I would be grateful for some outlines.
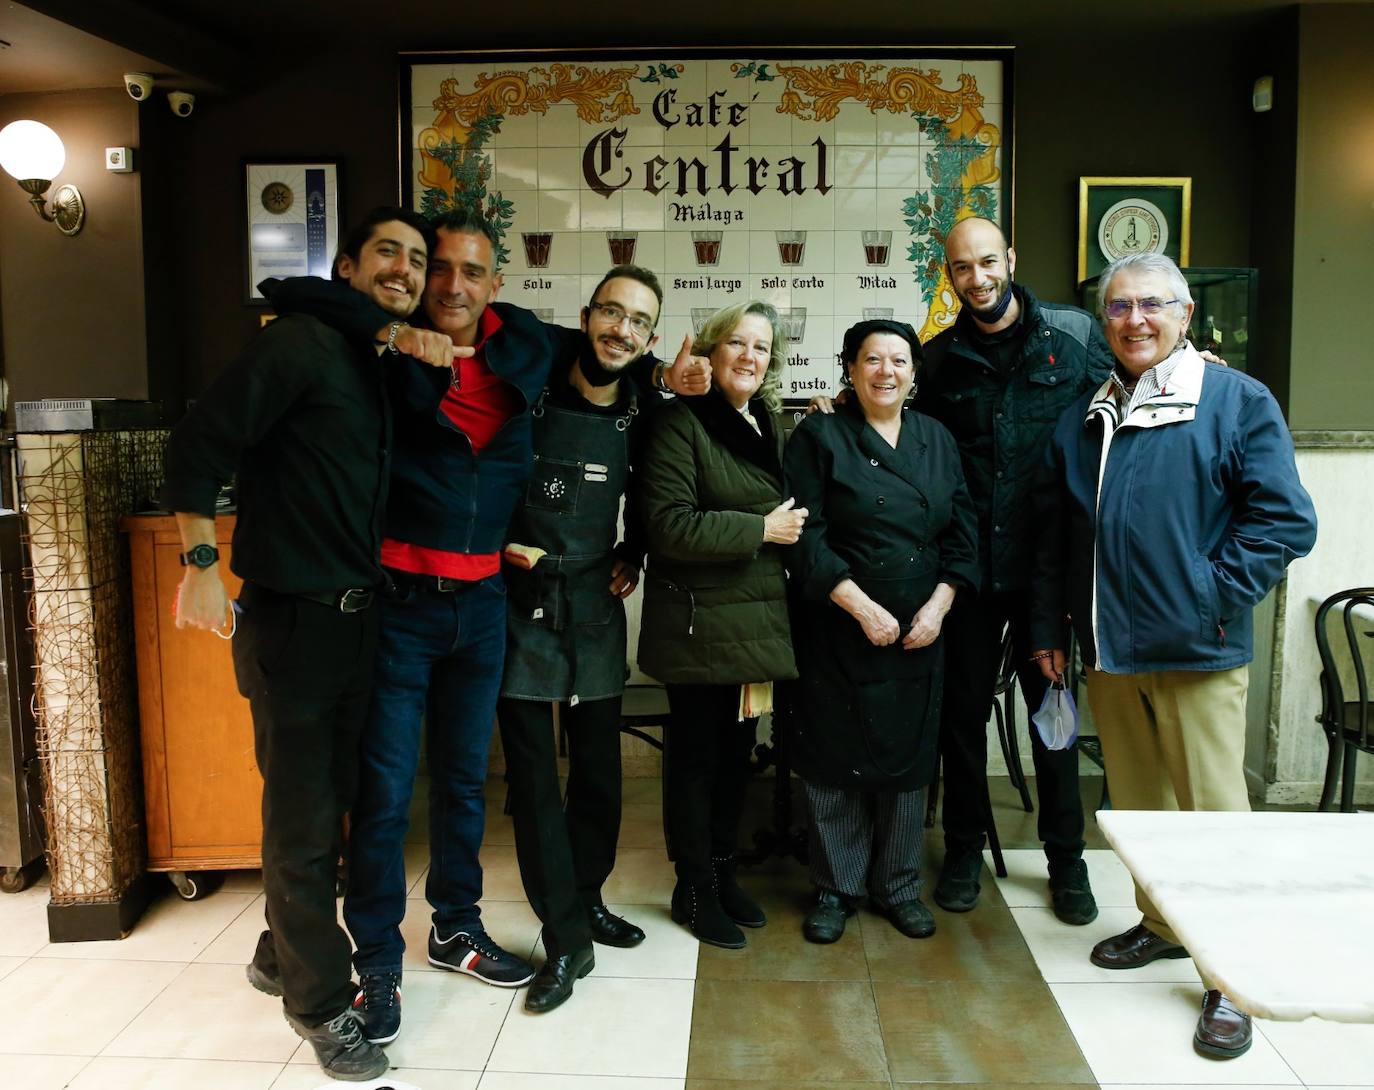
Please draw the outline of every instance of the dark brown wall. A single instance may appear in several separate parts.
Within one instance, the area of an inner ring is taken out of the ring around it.
[[[139,144],[137,105],[120,90],[106,90],[0,96],[0,126],[23,117],[48,124],[63,139],[67,163],[53,185],[76,184],[88,208],[84,230],[70,239],[34,214],[25,196],[9,176],[0,172],[0,310],[4,316],[4,368],[12,401],[45,397],[104,396],[139,398],[147,396],[141,206],[138,174],[109,174],[104,167],[104,147]]]
[[[1077,180],[1080,175],[1184,175],[1194,177],[1193,265],[1250,265],[1253,161],[1258,133],[1249,109],[1250,85],[1259,72],[1248,58],[1260,29],[1253,18],[1200,29],[1151,25],[1151,40],[1131,36],[1124,57],[1122,34],[1110,21],[1092,20],[1025,31],[1015,36],[1015,227],[1020,277],[1045,297],[1071,302],[1076,299]],[[176,230],[189,235],[184,361],[188,391],[200,389],[257,327],[257,310],[242,305],[242,159],[244,155],[341,155],[345,216],[396,197],[395,54],[386,42],[344,46],[291,72],[251,97],[231,102],[206,102],[193,120],[186,168],[195,194]],[[933,39],[909,17],[912,27],[850,28],[853,40],[921,42]],[[1005,44],[1010,36],[984,33],[967,44]],[[556,29],[544,29],[536,46],[557,39]]]

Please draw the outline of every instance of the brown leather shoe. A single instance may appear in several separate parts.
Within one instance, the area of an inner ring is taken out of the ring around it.
[[[1218,990],[1207,990],[1204,995],[1201,1014],[1197,1024],[1194,1041],[1195,1050],[1205,1055],[1224,1059],[1236,1057],[1246,1052],[1252,1044],[1252,1026],[1251,1017],[1235,1008],[1231,1001]]]
[[[1104,940],[1095,945],[1090,956],[1092,963],[1105,969],[1130,969],[1140,967],[1162,958],[1185,958],[1190,956],[1182,945],[1168,941],[1150,930],[1141,923],[1123,933]]]

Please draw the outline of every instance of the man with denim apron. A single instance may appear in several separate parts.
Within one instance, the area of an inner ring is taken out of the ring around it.
[[[556,367],[533,413],[534,470],[523,502],[512,520],[505,552],[510,631],[498,715],[507,764],[519,864],[528,900],[542,921],[546,961],[526,993],[525,1009],[539,1013],[554,1009],[572,995],[573,983],[594,968],[593,942],[629,948],[644,940],[643,931],[606,910],[600,889],[613,868],[621,814],[620,709],[626,670],[626,622],[623,600],[636,586],[644,552],[642,533],[630,499],[624,542],[616,546],[621,500],[626,495],[646,413],[658,395],[640,390],[622,372],[652,345],[663,292],[653,273],[634,266],[617,266],[603,278],[580,317],[587,344],[568,369]],[[561,798],[553,724],[553,703],[568,740],[570,761],[566,805]]]

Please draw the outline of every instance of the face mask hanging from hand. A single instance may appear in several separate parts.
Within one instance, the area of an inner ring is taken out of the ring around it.
[[[1055,751],[1069,749],[1078,737],[1078,720],[1075,702],[1071,693],[1062,683],[1056,683],[1047,689],[1040,708],[1031,718],[1047,749]]]

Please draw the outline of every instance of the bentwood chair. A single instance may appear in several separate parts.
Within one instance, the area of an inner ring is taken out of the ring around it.
[[[1317,720],[1327,738],[1329,753],[1319,811],[1326,810],[1333,800],[1337,777],[1341,777],[1341,812],[1353,812],[1357,752],[1374,753],[1374,714],[1366,665],[1367,660],[1374,658],[1374,586],[1342,591],[1327,598],[1318,609],[1315,620],[1315,635],[1321,663],[1321,711]],[[1346,651],[1338,660],[1332,650],[1327,615],[1334,610],[1338,613]],[[1353,677],[1353,692],[1347,691],[1342,675],[1341,663],[1346,665],[1346,677]]]

